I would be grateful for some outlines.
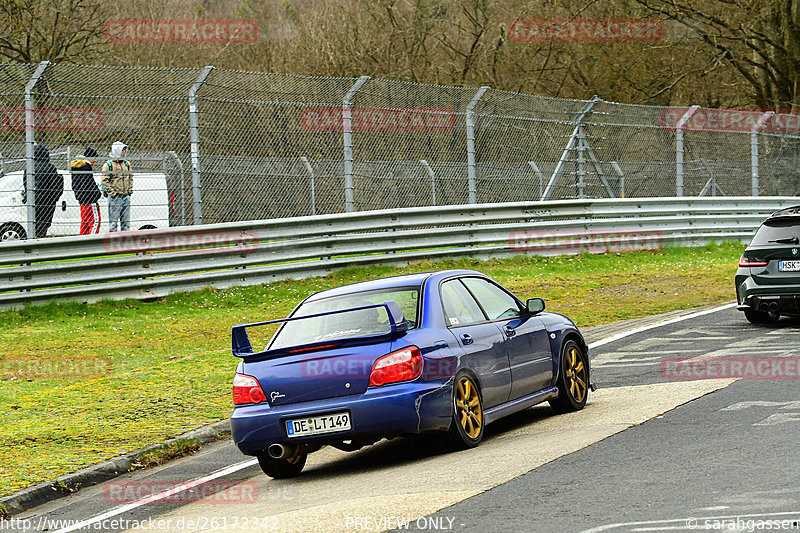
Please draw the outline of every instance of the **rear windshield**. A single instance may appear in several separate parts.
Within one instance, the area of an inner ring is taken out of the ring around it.
[[[283,324],[269,343],[269,349],[273,349],[351,337],[359,337],[385,334],[390,332],[389,318],[385,306],[293,321]],[[307,302],[301,305],[292,316],[297,317],[379,304],[389,301],[395,301],[402,311],[409,329],[416,328],[419,288],[408,288],[372,291],[353,293]]]
[[[776,220],[765,222],[759,229],[751,242],[751,246],[757,246],[774,244],[778,239],[789,239],[793,237],[800,237],[800,219],[787,219],[785,220]]]

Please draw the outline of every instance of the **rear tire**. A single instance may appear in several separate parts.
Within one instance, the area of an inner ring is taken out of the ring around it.
[[[588,396],[589,389],[588,364],[585,353],[574,340],[569,340],[564,345],[562,349],[559,363],[560,367],[557,383],[558,389],[558,398],[548,401],[556,413],[566,413],[581,410],[585,406]]]
[[[266,475],[275,479],[282,479],[295,477],[300,474],[304,467],[307,459],[307,454],[299,452],[293,457],[277,459],[273,458],[267,454],[259,455],[257,457],[260,466],[262,470]]]
[[[456,375],[454,382],[452,404],[452,422],[448,433],[450,442],[457,449],[475,448],[482,440],[484,433],[485,422],[480,391],[472,377],[463,371]]]
[[[23,240],[27,238],[26,232],[22,226],[16,223],[7,223],[0,226],[0,241],[19,240]]]
[[[764,312],[751,309],[746,309],[744,312],[746,319],[750,322],[754,324],[769,324],[774,323],[778,321],[780,317],[780,313],[768,311],[769,312]]]

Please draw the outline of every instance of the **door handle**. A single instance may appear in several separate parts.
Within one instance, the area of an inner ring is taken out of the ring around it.
[[[516,333],[515,329],[509,326],[505,326],[505,329],[504,327],[507,336],[509,337],[513,337]]]
[[[473,343],[473,338],[468,334],[463,334],[462,333],[461,338],[463,344],[468,345]]]
[[[62,211],[66,211],[67,207],[67,205],[66,201],[62,201],[61,209]]]

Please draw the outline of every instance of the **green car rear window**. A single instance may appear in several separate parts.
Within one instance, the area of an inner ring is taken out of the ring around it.
[[[789,239],[793,237],[800,237],[800,220],[795,220],[777,220],[765,222],[759,229],[751,242],[751,246],[759,246],[774,245],[776,240],[783,239]]]

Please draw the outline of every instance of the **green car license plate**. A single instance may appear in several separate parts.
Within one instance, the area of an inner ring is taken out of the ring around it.
[[[778,271],[791,272],[796,272],[800,271],[800,260],[795,260],[791,261],[779,261],[778,266]]]

